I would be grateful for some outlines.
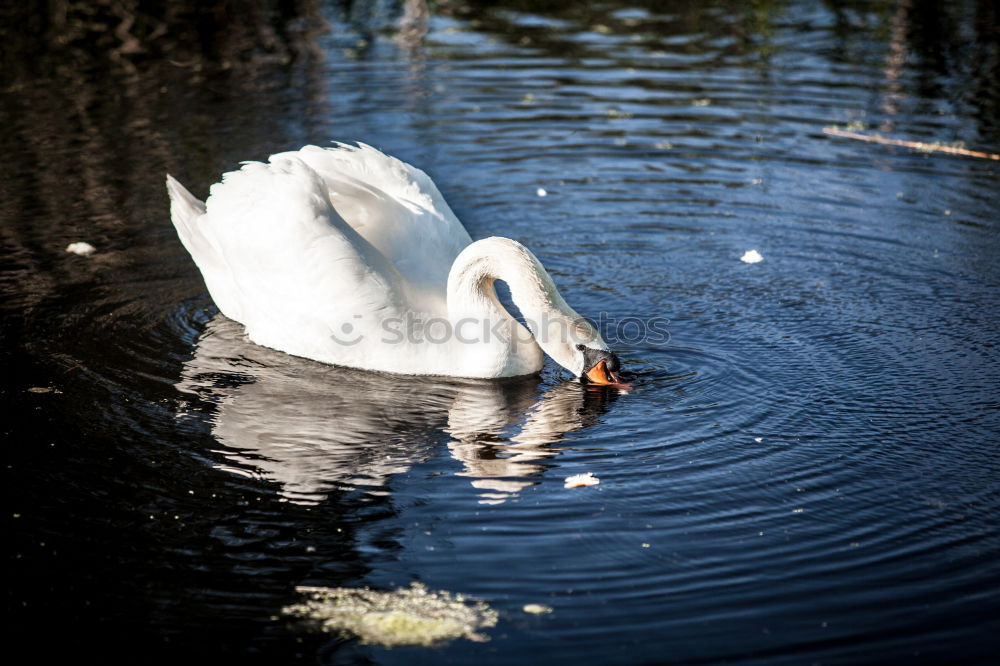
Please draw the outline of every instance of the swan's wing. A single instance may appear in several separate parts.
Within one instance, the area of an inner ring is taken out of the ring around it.
[[[294,155],[313,168],[322,178],[329,192],[330,200],[339,215],[386,258],[405,278],[416,285],[445,290],[449,270],[455,258],[472,241],[466,230],[454,214],[433,182],[423,171],[364,144],[356,146],[337,144],[331,148],[307,146],[297,152],[275,155],[272,159]]]
[[[269,164],[246,163],[240,170],[225,174],[221,183],[213,185],[202,215],[177,216],[186,206],[197,214],[197,206],[172,192],[175,221],[183,241],[204,274],[211,295],[223,313],[244,324],[251,341],[297,355],[335,363],[353,364],[343,354],[352,350],[331,343],[331,336],[341,334],[343,323],[379,322],[386,314],[398,312],[407,295],[399,290],[400,278],[382,256],[341,219],[330,203],[325,184],[309,166],[296,158],[274,158]]]

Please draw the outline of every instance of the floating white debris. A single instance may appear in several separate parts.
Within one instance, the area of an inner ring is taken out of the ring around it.
[[[538,197],[543,197],[547,196],[547,191],[543,188],[539,187],[538,189],[537,187],[536,193]]]
[[[742,256],[740,260],[745,263],[757,263],[763,260],[763,256],[755,249],[751,249],[746,251]]]
[[[761,437],[755,437],[754,440],[757,443],[761,443],[763,440],[763,438]]]
[[[533,614],[547,614],[552,612],[553,608],[549,606],[541,604],[531,603],[525,605],[522,610],[526,613]]]
[[[600,481],[592,472],[585,473],[571,476],[565,479],[564,487],[569,488],[585,487],[586,486],[598,485]]]
[[[83,256],[88,256],[96,252],[96,248],[87,242],[76,242],[69,244],[66,248],[67,252]]]

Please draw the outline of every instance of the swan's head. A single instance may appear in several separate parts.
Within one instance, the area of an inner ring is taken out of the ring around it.
[[[620,362],[617,356],[609,350],[595,327],[571,308],[560,295],[551,277],[533,253],[518,242],[507,238],[491,237],[471,243],[455,259],[448,277],[448,307],[451,318],[455,320],[472,315],[474,319],[485,311],[488,316],[497,316],[520,327],[498,301],[493,285],[496,280],[505,281],[509,286],[512,299],[520,311],[534,339],[529,349],[536,351],[538,346],[555,361],[578,377],[592,384],[629,388],[620,382],[618,374]]]
[[[608,350],[589,347],[583,344],[576,344],[576,350],[580,356],[578,365],[580,369],[577,373],[582,379],[589,383],[601,385],[622,385],[619,374],[620,366],[620,361],[617,355]]]
[[[586,383],[624,388],[619,376],[620,361],[617,355],[610,351],[599,333],[591,323],[577,314],[556,293],[557,303],[546,310],[540,320],[543,325],[539,326],[532,320],[528,319],[528,325],[534,334],[536,342],[552,359]]]

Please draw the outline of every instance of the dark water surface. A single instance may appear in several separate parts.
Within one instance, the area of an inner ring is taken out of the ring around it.
[[[426,36],[367,30],[377,19],[333,6],[307,10],[328,32],[303,28],[273,37],[280,46],[243,54],[98,56],[85,44],[5,70],[0,111],[3,361],[9,550],[8,613],[14,632],[38,650],[150,661],[172,657],[280,663],[989,663],[1000,647],[1000,354],[1000,163],[829,138],[826,125],[1000,153],[997,12],[989,2],[790,2],[566,3],[537,14],[525,3],[442,4],[432,11]],[[618,347],[634,391],[588,391],[549,362],[540,377],[498,382],[395,378],[329,367],[253,346],[216,311],[169,222],[164,174],[169,171],[199,195],[237,162],[332,139],[365,141],[429,171],[474,238],[504,234],[528,245],[551,271],[567,301],[590,317],[668,319],[669,341],[638,340],[622,327]],[[414,581],[484,599],[501,614],[488,642],[390,650],[308,632],[279,615],[298,585],[401,587]],[[598,487],[564,490],[563,478],[590,470],[602,480]],[[88,258],[63,252],[70,241],[90,241],[99,251]],[[552,614],[526,615],[527,603],[549,604]],[[739,261],[748,248],[764,255],[757,265]]]

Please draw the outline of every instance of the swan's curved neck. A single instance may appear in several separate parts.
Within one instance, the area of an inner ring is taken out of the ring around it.
[[[516,330],[516,321],[499,302],[494,287],[495,280],[502,280],[509,286],[512,298],[539,346],[558,363],[578,376],[582,373],[582,357],[574,347],[580,343],[596,348],[607,348],[597,331],[571,308],[560,295],[552,279],[536,257],[520,243],[507,238],[492,237],[469,244],[456,259],[449,274],[447,295],[449,318],[454,322],[463,318],[471,318],[511,326],[509,330]]]

